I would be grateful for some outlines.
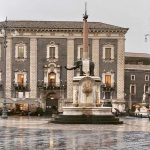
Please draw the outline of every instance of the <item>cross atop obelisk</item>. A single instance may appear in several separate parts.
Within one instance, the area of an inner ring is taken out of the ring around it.
[[[85,2],[85,14],[83,16],[83,22],[84,20],[83,25],[83,61],[85,59],[89,59],[88,52],[88,25],[87,21],[88,17],[87,12],[87,2]]]

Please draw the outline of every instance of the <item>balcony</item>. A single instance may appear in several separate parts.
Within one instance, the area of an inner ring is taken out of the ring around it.
[[[48,90],[56,90],[65,89],[66,87],[66,82],[61,82],[51,83],[47,83],[42,80],[42,81],[39,80],[37,84],[37,85],[39,89]]]
[[[110,92],[115,91],[115,82],[113,85],[106,83],[101,85],[102,91],[106,92]]]
[[[13,85],[16,91],[20,92],[23,91],[29,91],[29,84],[27,83],[23,83],[23,84],[18,82],[14,82],[16,83],[13,83]]]

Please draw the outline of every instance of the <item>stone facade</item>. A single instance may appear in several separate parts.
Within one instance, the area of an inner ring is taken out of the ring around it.
[[[5,57],[2,49],[2,54],[7,60],[6,71],[2,73],[2,80],[6,82],[6,87],[3,92],[6,93],[7,97],[15,98],[15,99],[19,98],[19,92],[24,92],[23,97],[25,100],[27,92],[29,93],[28,98],[40,100],[43,102],[47,99],[61,99],[63,96],[68,102],[72,102],[73,94],[72,96],[73,85],[72,87],[73,76],[78,74],[78,70],[72,71],[65,69],[65,66],[73,66],[75,61],[79,58],[77,58],[79,52],[78,47],[83,45],[82,34],[83,26],[83,22],[54,22],[22,21],[18,22],[12,21],[8,21],[8,26],[9,32],[8,36],[7,51],[6,57]],[[95,75],[100,76],[103,82],[105,82],[105,75],[110,76],[111,78],[109,88],[105,87],[106,83],[101,84],[105,86],[101,89],[103,89],[100,94],[101,95],[101,99],[107,102],[111,102],[114,100],[120,103],[124,102],[124,58],[125,44],[124,37],[128,29],[106,24],[100,23],[89,23],[89,33],[88,48],[90,60],[92,60],[95,64]],[[15,81],[19,79],[18,74],[21,74],[26,78],[23,80],[27,82],[28,86],[20,89],[15,87],[16,85]],[[17,43],[24,47],[25,51],[23,59],[16,58],[19,52],[16,47]],[[47,86],[50,77],[50,73],[54,73],[56,85],[49,87]],[[55,57],[47,58],[50,53],[52,54],[51,47],[54,48],[55,46]],[[2,43],[4,38],[0,34],[0,43]],[[0,70],[3,70],[3,67],[0,63]],[[106,55],[112,57],[108,59]],[[0,22],[0,29],[2,24],[4,24]],[[14,29],[16,33],[14,36]],[[104,51],[107,49],[109,52]]]
[[[142,103],[143,97],[144,92],[146,95],[145,102],[148,104],[150,104],[150,54],[134,53],[125,53],[125,89],[124,87],[125,95],[126,104],[130,109],[134,106],[138,104]],[[134,87],[134,89],[131,89],[132,84]]]

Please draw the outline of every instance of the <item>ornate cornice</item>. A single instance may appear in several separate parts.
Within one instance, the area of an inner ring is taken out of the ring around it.
[[[74,32],[78,33],[82,33],[83,31],[83,24],[82,22],[70,21],[8,21],[8,30],[12,32],[14,31],[23,32],[52,32],[50,33],[57,32],[65,32],[70,33],[70,34]],[[124,28],[116,26],[103,23],[99,22],[90,22],[88,23],[89,27],[89,33],[123,33],[125,34],[128,30],[128,28]],[[4,22],[0,22],[0,29],[4,27],[3,26]]]

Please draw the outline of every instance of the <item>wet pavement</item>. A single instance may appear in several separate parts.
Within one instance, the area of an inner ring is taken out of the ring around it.
[[[67,125],[49,123],[50,118],[34,117],[10,117],[7,119],[0,119],[0,150],[49,150],[47,149],[54,150],[149,150],[150,146],[150,122],[148,118],[134,118],[130,117],[120,118],[125,122],[121,125],[83,125],[85,124],[77,125],[73,125],[65,124]]]

